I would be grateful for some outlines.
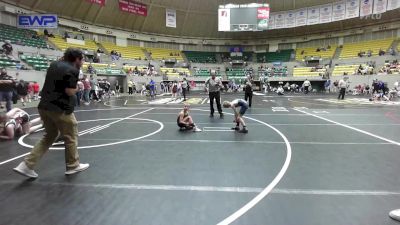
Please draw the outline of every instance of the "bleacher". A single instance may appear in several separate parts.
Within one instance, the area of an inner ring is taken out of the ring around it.
[[[263,70],[259,69],[258,72],[259,76],[277,77],[286,77],[288,74],[287,67],[272,67],[274,68],[262,69]]]
[[[310,57],[318,57],[324,59],[326,59],[333,58],[337,48],[337,46],[330,46],[330,48],[327,47],[323,48],[319,48],[319,52],[317,47],[297,48],[296,51],[296,59],[297,61],[301,61],[305,59],[303,58]]]
[[[209,77],[211,74],[209,69],[196,69],[195,72],[194,76],[207,77]]]
[[[131,70],[134,71],[136,67],[138,70],[139,71],[143,71],[148,69],[148,66],[144,66],[130,65],[124,65],[122,69],[127,73]]]
[[[244,69],[237,68],[233,68],[226,71],[226,76],[227,74],[228,79],[234,78],[238,78],[245,77],[246,75],[246,73]]]
[[[91,63],[92,66],[95,71],[96,74],[115,75],[120,75],[124,74],[124,72],[114,64],[96,63]],[[82,70],[86,73],[88,73],[88,66],[91,64],[85,62],[82,67]]]
[[[49,63],[55,60],[54,58],[49,58],[41,56],[32,56],[20,55],[20,59],[32,67],[36,70],[41,71],[45,71],[48,69],[49,65]]]
[[[333,72],[332,71],[332,76],[337,76],[350,75],[354,75],[359,67],[360,66],[355,64],[353,65],[341,65],[335,66]]]
[[[178,50],[171,49],[155,48],[146,48],[146,51],[150,54],[151,54],[152,59],[158,60],[169,59],[175,59],[181,61],[183,61],[182,53]]]
[[[164,68],[160,68],[161,72],[169,77],[178,77],[182,75],[186,75],[190,76],[190,70],[187,68],[166,68],[162,67]]]
[[[87,40],[83,41],[86,43],[84,45],[68,43],[65,39],[60,36],[57,35],[53,38],[49,38],[48,40],[53,43],[56,47],[63,51],[64,51],[68,48],[72,47],[73,48],[77,48],[85,50],[91,50],[95,51],[99,48],[93,40]]]
[[[322,76],[326,71],[326,69],[315,69],[315,67],[298,67],[293,69],[293,76],[298,77],[315,77]]]
[[[119,52],[117,53],[121,53],[122,58],[129,59],[143,60],[146,58],[144,53],[141,47],[137,46],[128,46],[126,47],[118,46],[113,43],[106,42],[102,42],[101,44],[104,48],[106,50],[110,53],[113,50]]]
[[[214,52],[201,52],[189,51],[185,51],[184,53],[189,61],[189,62],[196,63],[216,63],[216,53]]]
[[[7,57],[0,56],[0,67],[15,68],[17,64],[18,63],[20,62],[18,60],[14,60]]]
[[[380,40],[367,41],[363,42],[353,43],[344,44],[339,58],[342,59],[354,58],[358,58],[359,57],[359,53],[362,52],[367,53],[370,49],[372,52],[372,56],[376,56],[380,54],[379,53],[380,49],[381,49],[386,52],[390,47],[394,40],[395,39],[382,39]]]
[[[261,63],[280,62],[286,62],[290,61],[290,58],[293,51],[294,50],[291,49],[287,50],[280,50],[276,52],[269,52],[261,53],[257,53],[257,62]]]
[[[21,44],[27,46],[35,47],[40,48],[47,48],[47,44],[45,40],[39,37],[36,39],[31,37],[35,34],[37,35],[36,31],[24,29],[18,29],[18,28],[2,24],[0,24],[0,41],[4,42],[5,40],[9,40],[13,44]]]

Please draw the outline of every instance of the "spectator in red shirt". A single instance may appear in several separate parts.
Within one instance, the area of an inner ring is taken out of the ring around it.
[[[39,84],[35,81],[32,87],[33,89],[34,96],[34,100],[37,101],[38,99],[40,88]]]

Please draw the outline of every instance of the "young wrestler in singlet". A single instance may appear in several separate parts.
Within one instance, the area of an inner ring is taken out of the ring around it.
[[[187,104],[185,104],[183,109],[178,115],[177,122],[178,128],[179,126],[180,130],[191,130],[194,132],[199,132],[202,130],[198,128],[193,121],[192,117],[189,114],[189,105]]]
[[[238,99],[234,100],[232,102],[226,101],[223,104],[224,108],[232,108],[234,112],[235,119],[234,122],[236,123],[236,127],[232,128],[233,129],[242,133],[248,133],[248,131],[246,127],[246,125],[243,118],[242,118],[246,111],[249,107],[248,103],[245,100],[241,99]],[[240,131],[240,124],[242,125],[242,129]],[[240,108],[238,112],[237,108]]]

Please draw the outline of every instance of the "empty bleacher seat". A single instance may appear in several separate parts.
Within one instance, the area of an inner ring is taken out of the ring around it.
[[[151,57],[156,60],[171,59],[175,59],[179,61],[183,61],[182,53],[178,50],[171,49],[155,48],[146,48],[147,52],[152,55],[151,56]]]
[[[353,43],[344,44],[340,55],[340,59],[355,58],[359,57],[359,53],[362,52],[367,53],[369,50],[372,51],[372,56],[376,56],[380,54],[379,53],[380,49],[381,49],[386,52],[390,47],[394,40],[395,39],[383,39],[379,40],[367,41],[363,42]]]
[[[72,47],[73,48],[77,48],[85,50],[91,50],[95,51],[99,48],[93,40],[87,40],[83,42],[85,43],[84,45],[68,43],[65,39],[60,36],[57,35],[53,38],[49,38],[48,40],[53,43],[56,47],[63,51],[64,51],[68,48]]]
[[[276,52],[269,52],[261,53],[257,53],[257,62],[261,63],[274,62],[286,62],[290,61],[290,58],[293,51],[294,50],[291,49],[287,50],[280,50]]]
[[[0,41],[10,40],[12,44],[19,44],[33,47],[42,48],[47,48],[47,44],[45,40],[39,37],[36,31],[24,29],[20,29],[15,27],[2,24],[0,24]],[[37,38],[32,38],[33,35],[37,36]]]
[[[122,46],[118,46],[113,43],[106,42],[102,42],[101,45],[109,52],[114,51],[112,50],[116,51],[121,54],[121,57],[126,59],[130,59],[143,60],[146,58],[144,53],[141,47],[137,46],[128,46],[124,47]]]
[[[41,56],[32,56],[20,55],[20,59],[32,67],[36,70],[40,71],[44,71],[48,69],[49,65],[50,62],[55,60],[45,57]]]
[[[314,67],[298,67],[293,69],[293,76],[304,77],[315,77],[322,76],[326,71],[326,69],[317,69]]]
[[[333,72],[332,71],[332,76],[352,75],[354,75],[359,67],[359,65],[337,65],[339,66],[335,66]]]
[[[214,52],[201,52],[189,51],[184,52],[184,53],[189,61],[195,63],[216,63],[216,53]]]
[[[318,57],[324,59],[333,58],[337,48],[337,46],[330,46],[330,48],[326,47],[326,48],[313,47],[301,48],[297,48],[296,51],[296,60],[301,61],[305,59],[307,57]],[[319,48],[319,52],[318,50]]]

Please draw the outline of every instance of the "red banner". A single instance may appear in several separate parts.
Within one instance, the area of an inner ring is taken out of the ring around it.
[[[102,6],[105,6],[105,1],[107,0],[85,0],[88,2],[98,4]]]
[[[128,12],[134,14],[142,16],[147,16],[147,5],[137,2],[130,0],[119,0],[119,6],[120,10],[124,12]]]
[[[260,7],[258,8],[257,9],[257,19],[269,19],[269,14],[270,10],[269,7]]]

